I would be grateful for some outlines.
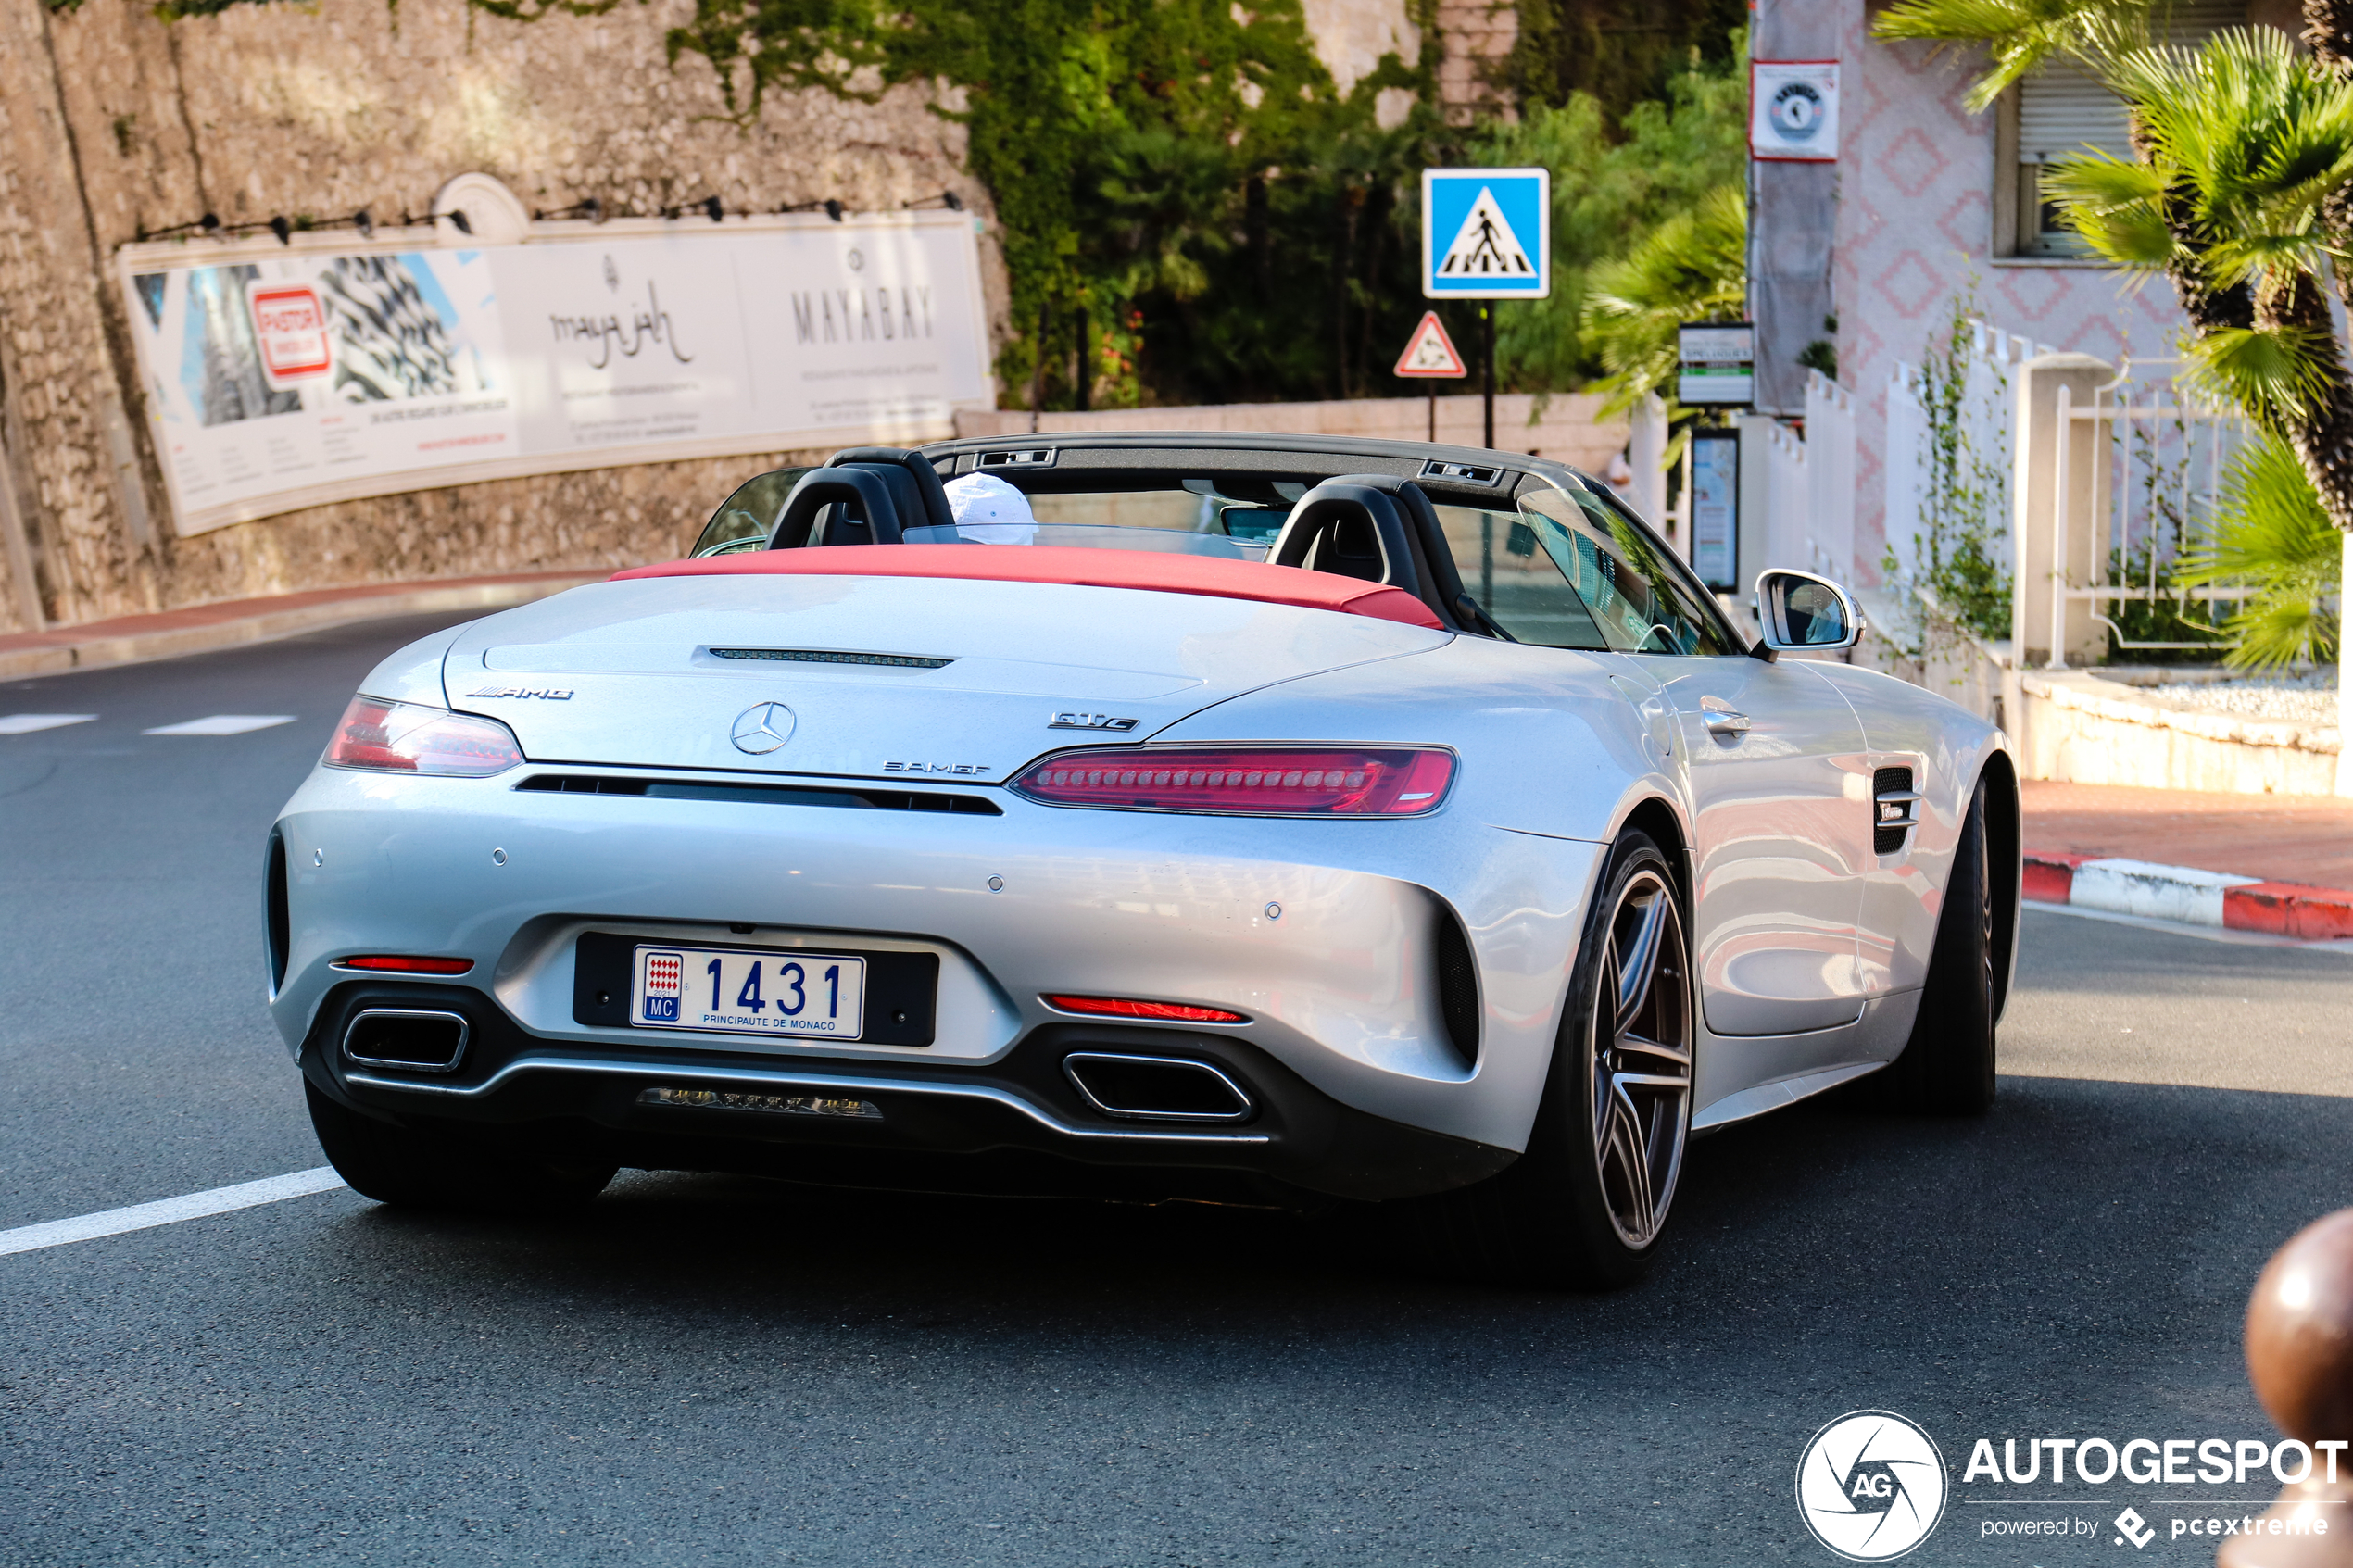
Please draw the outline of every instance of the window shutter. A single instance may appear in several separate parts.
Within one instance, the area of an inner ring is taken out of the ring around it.
[[[2040,164],[2092,147],[2127,160],[2132,157],[2128,118],[2122,103],[2090,75],[2072,64],[2056,61],[2020,81],[2019,159],[2021,163]],[[2167,43],[2195,47],[2221,28],[2246,24],[2245,0],[2179,0],[2169,8],[2160,7],[2160,30]]]

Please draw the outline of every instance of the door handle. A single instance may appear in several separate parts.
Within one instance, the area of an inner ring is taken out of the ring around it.
[[[1709,710],[1705,713],[1705,725],[1711,735],[1735,737],[1746,734],[1753,725],[1748,715],[1730,710]]]

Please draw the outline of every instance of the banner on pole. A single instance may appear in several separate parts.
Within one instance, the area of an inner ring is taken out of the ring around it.
[[[1426,311],[1391,372],[1398,377],[1428,378],[1463,378],[1469,372],[1435,311]]]

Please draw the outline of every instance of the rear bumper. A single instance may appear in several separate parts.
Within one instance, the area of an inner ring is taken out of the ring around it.
[[[1043,807],[1001,791],[994,816],[518,791],[520,779],[408,778],[318,769],[276,825],[284,884],[273,919],[273,1015],[290,1047],[313,1037],[330,1000],[352,977],[336,960],[369,952],[469,959],[465,982],[543,1051],[661,1065],[724,1059],[782,1073],[869,1073],[919,1080],[997,1071],[1043,1030],[1072,1022],[1041,999],[1058,994],[1139,997],[1231,1010],[1249,1022],[1185,1031],[1250,1050],[1344,1110],[1473,1146],[1522,1149],[1548,1070],[1566,982],[1602,846],[1492,829],[1453,805],[1428,818],[1379,822],[1205,818]],[[592,932],[657,943],[925,953],[937,959],[937,1032],[919,1047],[685,1035],[612,1025],[577,1006],[579,938]],[[1445,922],[1458,922],[1474,958],[1468,1050],[1438,959]],[[566,769],[644,779],[648,771]]]
[[[1042,1157],[1059,1165],[1121,1173],[1109,1186],[1152,1195],[1232,1196],[1238,1188],[1378,1200],[1443,1190],[1491,1175],[1516,1159],[1512,1151],[1403,1125],[1340,1105],[1248,1042],[1178,1030],[1053,1022],[1030,1031],[989,1063],[902,1065],[691,1048],[653,1052],[602,1049],[543,1039],[520,1027],[485,992],[468,986],[363,981],[339,985],[321,1009],[300,1051],[304,1073],[325,1094],[367,1114],[565,1162],[781,1174],[897,1185],[991,1186],[1012,1180],[1004,1156]],[[1241,1121],[1209,1124],[1122,1122],[1089,1104],[1063,1070],[1072,1053],[1103,1053],[1207,1063],[1240,1088],[1251,1103]],[[368,1010],[393,1008],[457,1014],[467,1022],[465,1053],[453,1073],[356,1063],[344,1046],[352,1019]],[[780,1106],[805,1099],[867,1108],[862,1116],[743,1107],[749,1096]],[[714,1091],[732,1104],[649,1103],[647,1091]],[[1063,1180],[1029,1176],[1025,1185],[1081,1188],[1105,1185],[1073,1169]]]

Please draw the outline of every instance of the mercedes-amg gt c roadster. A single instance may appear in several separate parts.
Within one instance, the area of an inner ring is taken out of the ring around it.
[[[1879,1072],[1887,1104],[1951,1114],[1986,1107],[2018,922],[2018,785],[2002,734],[1945,699],[1839,659],[1862,629],[1843,588],[1793,570],[1755,583],[1756,639],[1607,488],[1560,464],[1483,450],[1315,437],[1134,434],[1032,437],[845,451],[821,468],[761,475],[724,501],[694,553],[427,637],[371,673],[268,841],[270,995],[327,1155],[358,1191],[394,1204],[539,1210],[588,1199],[623,1166],[766,1173],[845,1185],[1382,1205],[1453,1266],[1523,1279],[1622,1284],[1655,1252],[1691,1136]]]

